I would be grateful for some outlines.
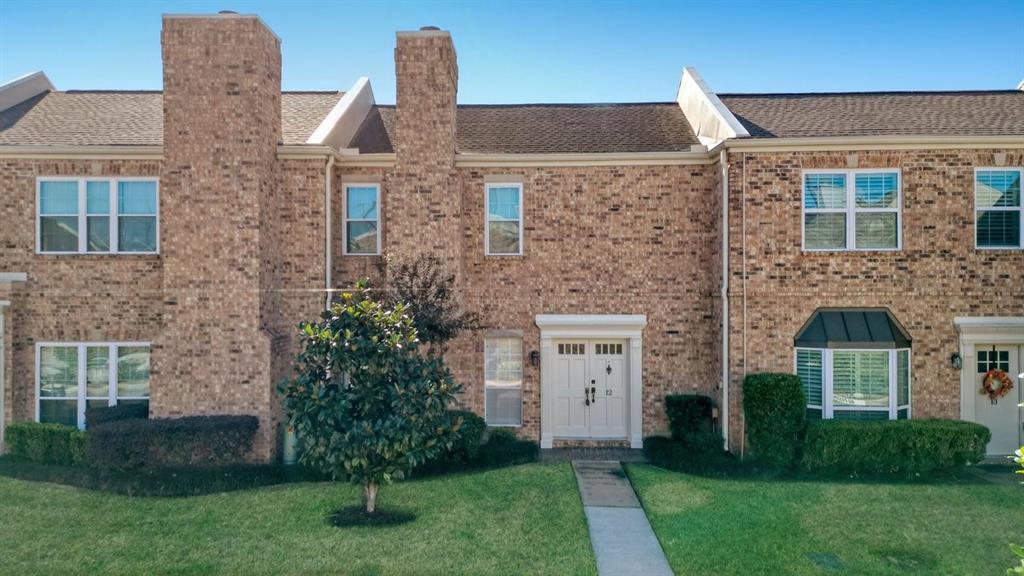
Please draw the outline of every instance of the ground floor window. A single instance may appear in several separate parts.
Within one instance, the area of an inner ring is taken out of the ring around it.
[[[523,370],[522,357],[523,343],[521,338],[506,337],[508,338],[485,338],[485,419],[488,426],[522,426],[522,388]]]
[[[804,386],[810,418],[866,420],[905,419],[910,417],[910,349],[876,350],[817,349],[796,348],[796,371]]]
[[[84,428],[86,408],[129,403],[149,404],[150,348],[148,343],[42,343],[37,345],[37,421],[57,423]]]

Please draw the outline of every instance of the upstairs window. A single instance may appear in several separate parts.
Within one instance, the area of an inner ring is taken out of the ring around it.
[[[345,198],[344,205],[345,209],[343,222],[344,230],[344,254],[351,255],[380,255],[380,224],[379,220],[380,188],[375,184],[349,184],[344,186]]]
[[[86,426],[85,409],[119,404],[136,403],[149,405],[150,347],[144,343],[49,343],[37,345],[37,422],[56,423],[82,428]]]
[[[803,248],[808,251],[880,250],[898,250],[901,245],[901,210],[900,173],[892,170],[856,170],[852,171],[807,171],[803,176]]]
[[[1021,181],[1023,171],[1019,169],[977,169],[975,176],[976,246],[980,248],[1024,248],[1021,231],[1024,226],[1024,211],[1022,207]]]
[[[522,188],[522,184],[490,184],[486,185],[485,204],[486,217],[485,228],[485,250],[487,255],[519,255],[523,254]]]
[[[42,178],[38,180],[37,193],[38,225],[37,246],[38,252],[56,254],[97,253],[158,253],[159,222],[158,213],[158,183],[156,179],[120,178],[107,179],[85,178]]]

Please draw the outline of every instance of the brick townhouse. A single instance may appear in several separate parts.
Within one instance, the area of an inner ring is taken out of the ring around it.
[[[57,91],[42,72],[0,86],[0,414],[2,421],[37,420],[84,426],[86,406],[145,401],[153,417],[222,413],[256,414],[262,423],[256,458],[278,458],[285,433],[275,384],[290,374],[298,321],[316,318],[330,294],[376,272],[381,255],[438,254],[455,274],[461,303],[482,316],[483,328],[456,341],[448,357],[466,406],[546,447],[577,444],[642,445],[643,437],[665,430],[663,399],[670,392],[704,393],[716,398],[724,441],[743,453],[742,375],[761,370],[797,372],[805,382],[810,415],[822,418],[961,418],[992,428],[991,454],[1007,453],[1021,442],[1020,385],[995,404],[979,393],[983,373],[996,366],[1017,379],[1024,345],[1024,257],[1021,176],[1024,165],[1024,90],[815,94],[715,94],[691,68],[684,72],[674,102],[624,104],[458,105],[456,54],[450,33],[430,28],[396,34],[397,103],[377,104],[367,78],[345,92],[281,92],[280,39],[255,16],[229,14],[164,16],[162,33],[163,91]]]

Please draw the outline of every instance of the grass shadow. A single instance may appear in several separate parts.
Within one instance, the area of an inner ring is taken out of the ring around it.
[[[363,527],[383,527],[394,526],[408,523],[416,520],[416,515],[409,511],[401,509],[380,509],[371,514],[366,512],[364,506],[348,506],[334,512],[328,516],[328,521],[332,526],[340,528]]]

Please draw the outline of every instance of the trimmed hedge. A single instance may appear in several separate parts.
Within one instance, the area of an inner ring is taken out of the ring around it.
[[[413,471],[414,477],[426,477],[458,472],[502,467],[535,462],[539,459],[539,446],[536,442],[520,439],[510,430],[502,428],[488,428],[485,442],[479,446],[478,452],[471,460],[459,460],[447,459],[430,461],[421,466],[416,467]]]
[[[89,428],[93,428],[97,426],[112,422],[131,419],[148,419],[148,404],[129,404],[89,408],[85,412],[85,420]]]
[[[710,397],[701,395],[669,395],[665,397],[666,412],[671,433],[673,439],[690,443],[697,440],[699,436],[713,431],[713,401]]]
[[[440,459],[464,462],[472,461],[479,452],[483,437],[487,427],[484,419],[474,412],[463,410],[450,410],[449,417],[453,421],[461,417],[462,423],[456,434],[456,439],[451,450]]]
[[[13,456],[35,462],[71,465],[78,465],[85,462],[86,434],[74,427],[51,423],[17,422],[7,426],[5,430],[5,440],[9,453]]]
[[[748,468],[747,464],[724,451],[721,436],[713,433],[703,433],[697,443],[684,443],[668,437],[654,436],[645,438],[643,448],[645,457],[649,463],[665,469],[696,474],[728,474],[742,471]]]
[[[826,473],[861,474],[901,474],[910,475],[953,470],[982,461],[991,433],[984,425],[964,421],[935,419],[931,420],[857,421],[826,420],[813,422],[808,429],[801,466],[806,471]]]
[[[802,383],[797,375],[783,373],[761,373],[746,375],[743,386],[743,406],[749,443],[754,456],[766,465],[780,469],[786,469],[797,463],[806,425],[806,403]]]
[[[107,469],[129,469],[147,467],[197,466],[218,466],[242,463],[250,453],[259,422],[255,416],[218,415],[189,417],[173,419],[131,419],[109,422],[89,431],[87,443],[87,458],[91,466]]]

